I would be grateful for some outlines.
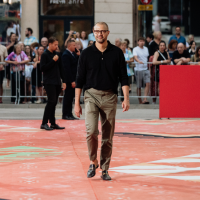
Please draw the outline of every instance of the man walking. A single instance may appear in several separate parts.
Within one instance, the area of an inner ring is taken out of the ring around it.
[[[141,36],[138,40],[138,46],[133,49],[134,62],[136,63],[135,71],[137,87],[137,95],[140,96],[141,96],[141,90],[142,86],[144,89],[145,87],[144,96],[147,96],[149,92],[150,86],[150,73],[147,67],[148,58],[149,54],[148,48],[144,46],[145,42],[145,39],[142,37]],[[140,104],[149,104],[146,97],[143,100],[143,102],[141,98],[138,98]]]
[[[41,69],[43,73],[43,77],[44,87],[46,91],[48,99],[48,102],[45,108],[42,125],[41,124],[41,129],[49,130],[58,129],[64,129],[64,127],[62,127],[58,126],[55,122],[55,111],[58,99],[58,97],[61,91],[61,78],[63,82],[62,86],[64,91],[66,88],[66,84],[63,73],[62,63],[56,51],[58,47],[58,41],[56,38],[52,37],[50,38],[49,39],[49,48],[42,54],[40,63]],[[48,125],[48,120],[51,124],[50,128]]]
[[[117,104],[117,95],[118,79],[121,83],[124,94],[124,100],[122,104],[123,112],[128,111],[130,106],[129,101],[129,85],[125,60],[122,50],[110,43],[107,39],[110,32],[108,26],[105,22],[98,22],[94,27],[93,31],[96,39],[92,46],[89,47],[82,52],[78,64],[78,68],[76,81],[75,102],[75,113],[78,118],[82,113],[82,109],[80,105],[80,95],[84,84],[85,86],[85,119],[87,135],[87,142],[90,161],[90,166],[87,175],[88,178],[94,177],[96,173],[96,169],[98,168],[97,154],[98,146],[98,123],[99,115],[100,113],[102,128],[102,137],[100,161],[100,166],[102,170],[102,174],[101,178],[104,180],[112,180],[108,173],[109,166],[111,159],[113,140],[115,125],[115,119]]]
[[[77,55],[75,52],[76,48],[76,44],[75,41],[70,39],[70,40],[67,41],[67,48],[64,52],[62,56],[62,61],[64,70],[64,74],[66,81],[67,87],[64,95],[63,104],[63,114],[62,119],[71,120],[73,120],[78,119],[74,117],[72,113],[72,106],[73,100],[75,96],[75,89],[76,83],[75,83],[77,71],[78,57],[80,55],[80,51],[78,49]]]

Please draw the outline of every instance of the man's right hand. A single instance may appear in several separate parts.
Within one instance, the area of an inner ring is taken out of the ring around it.
[[[75,114],[79,119],[81,114],[82,116],[82,107],[80,105],[80,101],[79,103],[75,103],[74,112],[75,110]]]
[[[56,62],[59,58],[58,54],[57,56],[56,54],[53,58],[54,61]]]
[[[141,61],[139,61],[140,64],[145,64]]]
[[[73,89],[74,88],[76,87],[76,83],[74,82],[71,83]]]

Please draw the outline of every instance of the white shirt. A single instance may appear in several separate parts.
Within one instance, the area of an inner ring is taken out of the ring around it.
[[[16,34],[16,29],[12,28],[8,28],[7,31],[7,36],[10,37],[10,35],[12,32]]]
[[[143,46],[145,47],[141,48],[138,46],[134,48],[133,51],[133,56],[137,56],[138,59],[144,63],[147,63],[148,61],[149,52],[147,47]],[[147,64],[139,64],[139,63],[135,61],[133,62],[137,63],[135,69],[136,71],[140,71],[147,70]]]
[[[87,48],[88,44],[88,40],[87,39],[85,40],[80,39],[80,41],[81,41],[83,46],[83,50]]]

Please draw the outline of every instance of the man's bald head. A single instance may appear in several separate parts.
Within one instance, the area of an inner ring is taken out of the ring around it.
[[[48,45],[48,39],[45,37],[44,36],[41,40],[41,44],[45,49]]]
[[[177,47],[177,49],[180,55],[181,54],[185,51],[184,50],[185,47],[183,43],[179,43]]]

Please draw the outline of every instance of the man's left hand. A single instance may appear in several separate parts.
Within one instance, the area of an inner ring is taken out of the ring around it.
[[[76,51],[76,55],[79,56],[80,56],[80,52],[79,49],[77,53]]]
[[[62,90],[64,91],[66,88],[66,83],[62,83]]]
[[[130,107],[130,103],[128,99],[125,99],[122,103],[123,112],[128,111]]]

